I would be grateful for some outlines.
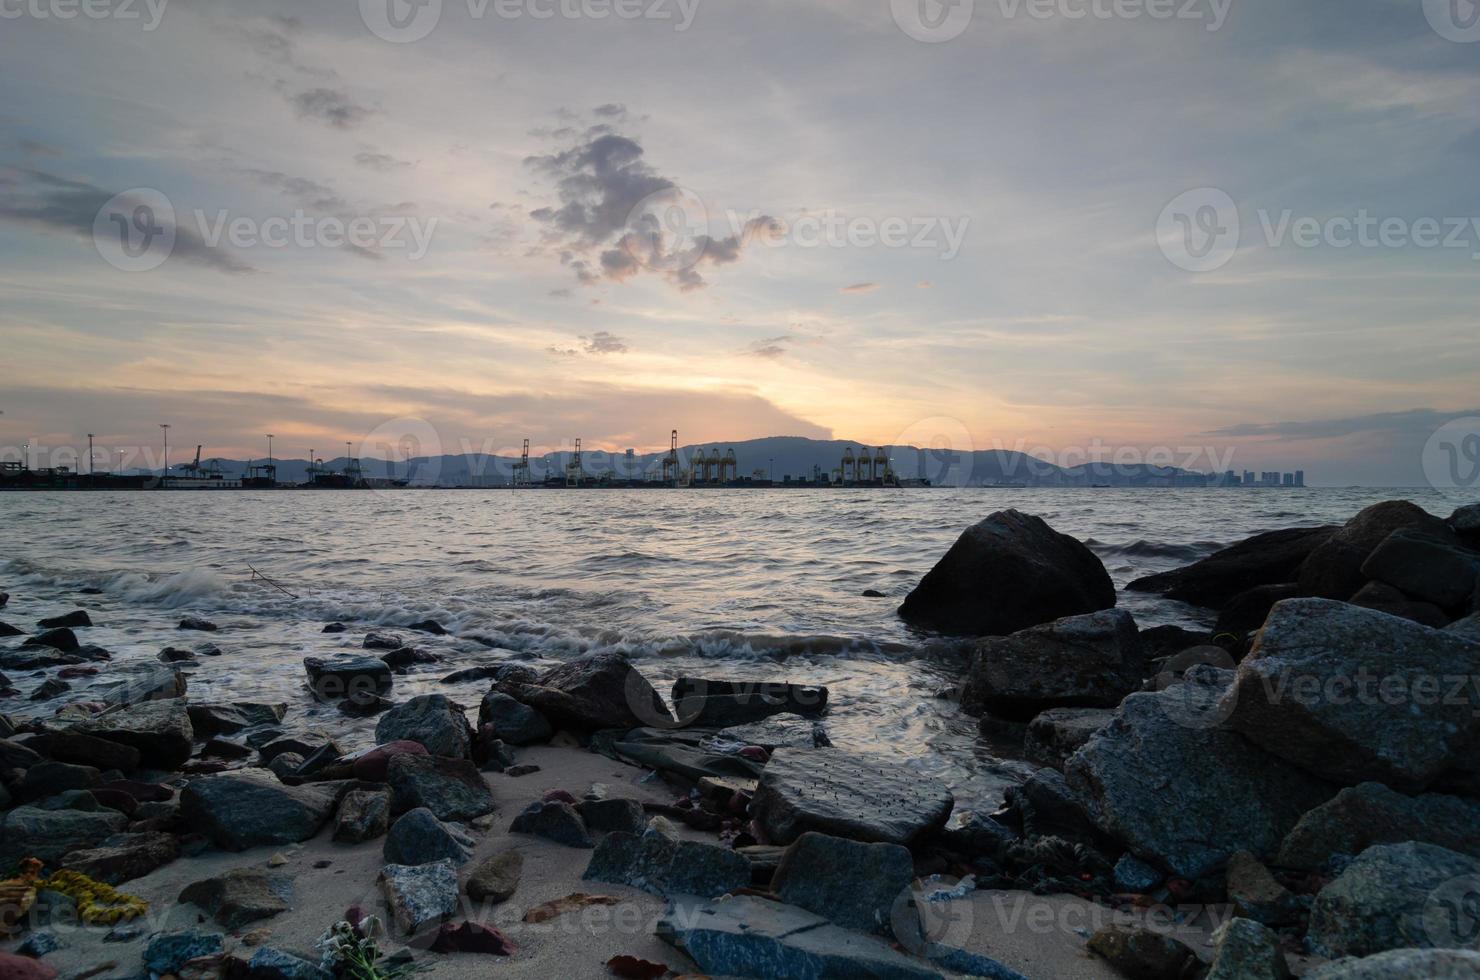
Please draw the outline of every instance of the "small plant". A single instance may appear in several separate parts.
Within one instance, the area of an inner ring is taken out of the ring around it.
[[[384,956],[377,943],[377,937],[385,932],[381,921],[374,915],[360,915],[358,909],[351,909],[346,920],[339,921],[329,928],[315,944],[321,952],[321,967],[346,980],[398,980],[418,971],[411,965],[388,968],[380,964]]]

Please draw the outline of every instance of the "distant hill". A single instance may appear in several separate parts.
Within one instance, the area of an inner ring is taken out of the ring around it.
[[[1176,468],[1096,464],[1064,468],[1019,452],[1004,449],[962,452],[896,446],[883,448],[900,479],[928,481],[935,486],[1023,485],[1028,486],[1127,486],[1200,485],[1207,480],[1203,475]],[[855,442],[780,436],[734,442],[692,444],[678,449],[683,468],[687,469],[696,452],[735,451],[738,475],[763,479],[813,479],[816,473],[828,475],[839,469],[845,450],[857,456],[866,447],[871,457],[880,447]],[[359,460],[366,477],[408,479],[415,486],[503,486],[511,482],[517,456],[461,454],[393,462],[371,458]],[[591,478],[612,473],[617,480],[659,478],[665,452],[626,454],[592,450],[583,452],[582,468]],[[559,452],[530,458],[533,481],[563,474],[570,452]],[[278,459],[279,482],[305,482],[308,478],[307,459]],[[219,460],[228,477],[240,476],[249,464],[245,461]],[[329,470],[342,470],[346,459],[339,457],[323,462]]]

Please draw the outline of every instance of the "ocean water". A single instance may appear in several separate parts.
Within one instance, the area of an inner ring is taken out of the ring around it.
[[[37,619],[82,606],[97,624],[84,638],[113,651],[115,664],[154,659],[162,647],[212,640],[226,652],[191,672],[192,699],[289,701],[288,724],[334,732],[348,748],[372,744],[374,720],[353,722],[306,696],[301,658],[359,649],[365,630],[436,619],[454,636],[402,635],[444,659],[397,681],[396,698],[437,691],[475,708],[487,682],[445,686],[439,678],[461,666],[498,660],[545,665],[592,650],[625,650],[664,693],[677,674],[826,684],[832,690],[828,728],[835,745],[881,755],[948,780],[968,806],[990,808],[1030,767],[978,736],[976,722],[939,695],[961,680],[968,646],[912,630],[895,616],[897,604],[967,526],[996,510],[1014,506],[1086,541],[1101,557],[1118,587],[1141,575],[1176,567],[1261,530],[1342,522],[1371,502],[1404,497],[1443,517],[1471,499],[1458,492],[1421,489],[1180,490],[1060,489],[737,490],[703,490],[0,493],[0,590],[13,593],[0,618],[29,630]],[[1208,625],[1206,613],[1159,597],[1121,592],[1120,602],[1143,625]],[[23,694],[0,709],[24,718],[88,696],[85,683],[45,706],[24,700],[42,675],[11,677]],[[223,628],[213,635],[175,631],[186,613],[210,618]],[[338,619],[352,628],[342,635],[322,634],[323,624]],[[253,567],[282,588],[254,579]]]

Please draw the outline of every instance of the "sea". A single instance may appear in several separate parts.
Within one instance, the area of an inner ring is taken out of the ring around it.
[[[914,630],[896,616],[897,605],[966,527],[997,510],[1016,507],[1084,541],[1100,556],[1119,589],[1136,577],[1184,565],[1261,530],[1344,522],[1369,503],[1405,498],[1442,517],[1474,499],[1474,492],[1428,489],[1077,489],[902,488],[898,489],[748,489],[57,492],[0,494],[0,589],[13,595],[0,619],[33,631],[36,619],[83,607],[95,623],[83,639],[112,651],[115,665],[155,660],[162,648],[212,641],[224,651],[188,669],[191,700],[287,702],[287,727],[328,731],[348,750],[373,744],[374,719],[353,721],[307,696],[302,658],[359,650],[367,629],[389,629],[442,659],[396,679],[396,699],[436,691],[475,709],[488,682],[444,684],[440,678],[463,666],[494,662],[548,665],[592,651],[623,651],[663,693],[676,675],[825,684],[831,692],[826,728],[834,745],[945,779],[969,808],[990,810],[1033,767],[1016,756],[1012,740],[985,738],[947,695],[963,679],[971,644]],[[1209,613],[1156,596],[1120,591],[1119,602],[1142,625],[1210,626]],[[85,680],[53,702],[26,700],[43,675],[9,677],[20,693],[0,710],[27,719],[89,696]],[[184,614],[205,617],[221,627],[214,635],[175,629]],[[405,626],[430,618],[443,624],[448,637],[407,632]],[[322,633],[330,621],[348,625],[345,634]]]

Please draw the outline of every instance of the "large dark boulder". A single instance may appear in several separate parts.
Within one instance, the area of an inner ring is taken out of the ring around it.
[[[393,672],[385,662],[376,657],[346,654],[329,659],[309,657],[303,661],[311,689],[317,699],[324,701],[332,701],[359,696],[387,695],[393,687]]]
[[[1112,609],[1064,618],[1002,637],[984,638],[976,647],[960,702],[971,713],[988,712],[1002,718],[1025,721],[1052,707],[1114,707],[1139,687],[1147,671],[1135,621],[1127,611]]]
[[[674,682],[671,693],[678,719],[682,724],[711,727],[728,727],[752,723],[782,714],[810,716],[821,714],[826,710],[829,693],[827,687],[775,681],[746,681],[679,676]]]
[[[60,864],[64,870],[75,871],[110,885],[117,885],[145,875],[175,860],[179,855],[179,841],[173,834],[159,832],[116,834],[101,841],[97,847],[74,851],[64,856]]]
[[[1321,599],[1299,599],[1278,603],[1237,672],[1237,679],[1225,702],[1231,726],[1255,744],[1323,779],[1346,785],[1375,780],[1408,792],[1422,791],[1449,768],[1475,769],[1474,750],[1480,743],[1480,695],[1468,681],[1480,665],[1480,644],[1450,633],[1344,603]]]
[[[1305,980],[1392,980],[1397,977],[1406,980],[1472,980],[1480,975],[1480,951],[1449,949],[1409,949],[1391,950],[1368,957],[1349,957],[1334,961],[1305,974]]]
[[[287,844],[306,840],[314,836],[333,814],[338,801],[334,792],[311,785],[286,786],[270,772],[260,769],[245,769],[193,779],[181,793],[181,817],[184,825],[204,834],[222,849],[238,851],[265,844]]]
[[[998,512],[966,530],[899,606],[899,615],[913,625],[953,635],[1003,635],[1063,617],[1112,608],[1116,601],[1114,585],[1099,558],[1077,539],[1055,531],[1039,517],[1008,510]]]
[[[1357,855],[1374,845],[1417,841],[1480,858],[1480,801],[1435,793],[1412,796],[1401,794],[1379,783],[1366,783],[1341,790],[1335,797],[1305,814],[1283,841],[1274,863],[1280,867],[1316,871],[1329,867],[1335,859]]]
[[[1312,552],[1337,532],[1336,526],[1274,530],[1255,535],[1182,568],[1137,579],[1127,585],[1128,590],[1159,593],[1173,599],[1208,608],[1222,609],[1236,597],[1257,587],[1278,585],[1294,581],[1301,566]]]
[[[906,893],[914,876],[913,859],[908,849],[896,844],[859,842],[818,833],[805,833],[783,854],[770,888],[782,901],[821,915],[839,925],[867,932],[884,932],[889,928],[891,913],[897,901]]]
[[[54,867],[68,854],[82,849],[95,847],[104,840],[123,831],[129,822],[123,813],[108,809],[86,811],[70,809],[50,810],[32,806],[21,806],[6,813],[0,823],[0,866],[12,868],[25,857],[35,857]]]
[[[750,812],[773,843],[789,844],[809,830],[867,842],[884,842],[908,845],[924,835],[943,828],[953,808],[955,799],[946,784],[887,759],[875,759],[834,750],[778,749],[761,774]]]
[[[1326,957],[1364,956],[1399,948],[1478,947],[1480,940],[1473,932],[1473,897],[1480,870],[1480,860],[1428,844],[1410,842],[1370,847],[1347,866],[1340,876],[1317,895],[1310,914],[1308,941],[1311,950]]]
[[[62,653],[72,654],[78,651],[80,644],[75,634],[71,629],[63,627],[49,629],[29,637],[21,643],[23,647],[43,647],[52,649]]]
[[[524,746],[547,741],[553,734],[553,729],[548,720],[536,710],[497,690],[490,690],[479,703],[478,726],[481,731],[486,726],[490,727],[494,737],[509,745]]]
[[[1244,849],[1267,860],[1303,814],[1327,799],[1335,791],[1222,727],[1216,707],[1233,679],[1230,672],[1201,666],[1188,671],[1185,681],[1156,693],[1134,693],[1121,704],[1112,722],[1099,730],[1064,764],[1067,783],[1097,828],[1142,859],[1179,876],[1195,880],[1219,868],[1231,854]]]
[[[182,767],[192,754],[194,733],[185,701],[178,698],[142,702],[107,714],[76,726],[76,731],[135,748],[139,752],[142,764],[154,769],[173,770]]]
[[[493,812],[495,804],[492,794],[478,769],[470,760],[408,753],[393,756],[388,764],[387,781],[392,791],[392,809],[399,812],[424,806],[442,820],[466,821]]]
[[[1112,720],[1114,711],[1102,708],[1053,708],[1038,715],[1029,723],[1024,742],[1024,753],[1026,758],[1041,765],[1062,768],[1065,761],[1097,732]]]
[[[1480,554],[1461,546],[1450,534],[1438,535],[1411,530],[1398,530],[1387,536],[1367,558],[1361,569],[1363,575],[1394,587],[1413,599],[1434,604],[1446,610],[1461,612],[1465,610],[1480,578]]]
[[[676,895],[714,897],[749,886],[751,879],[750,862],[734,850],[703,842],[682,840],[670,830],[658,826],[639,833],[615,832],[605,836],[596,848],[583,876],[584,880],[626,885],[665,897]]]
[[[1431,628],[1444,628],[1452,618],[1440,607],[1428,602],[1416,601],[1398,589],[1381,581],[1370,581],[1349,599],[1350,604],[1412,621]]]
[[[1215,635],[1226,633],[1237,635],[1257,630],[1263,624],[1274,605],[1281,601],[1299,597],[1299,585],[1292,583],[1257,586],[1230,599],[1219,611],[1214,630]]]
[[[473,732],[461,708],[443,694],[418,695],[385,713],[377,723],[375,734],[377,743],[382,744],[399,741],[415,741],[423,745],[431,755],[458,758],[470,758]]]
[[[611,728],[629,729],[653,725],[672,725],[672,714],[651,685],[623,654],[599,653],[580,657],[545,671],[531,681],[517,675],[495,683],[495,688],[536,709],[556,726],[582,732]]]
[[[1448,519],[1447,524],[1463,542],[1470,547],[1480,549],[1480,502],[1459,507]]]
[[[1447,529],[1445,523],[1408,501],[1387,501],[1364,509],[1313,550],[1302,565],[1297,579],[1302,595],[1344,600],[1349,598],[1367,581],[1361,569],[1370,554],[1395,530],[1413,529],[1442,535]]]

